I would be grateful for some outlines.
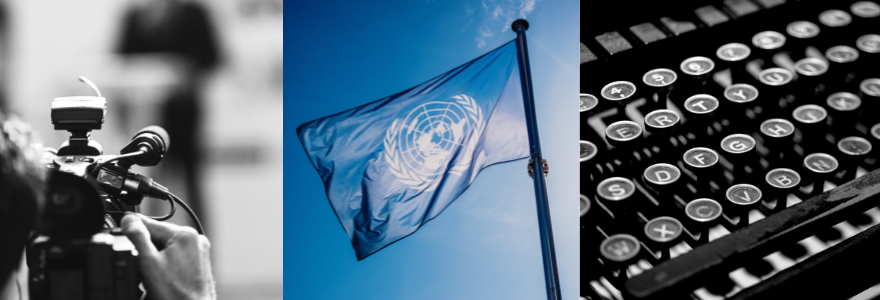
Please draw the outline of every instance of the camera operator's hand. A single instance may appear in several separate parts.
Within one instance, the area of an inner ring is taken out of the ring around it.
[[[145,288],[150,299],[172,300],[181,299],[215,299],[214,285],[209,256],[210,244],[206,237],[197,233],[193,228],[180,226],[174,224],[156,221],[139,214],[127,214],[122,220],[123,231],[134,245],[138,252],[141,271]]]

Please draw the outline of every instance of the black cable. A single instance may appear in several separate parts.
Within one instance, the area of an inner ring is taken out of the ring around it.
[[[92,177],[97,177],[98,173],[103,167],[111,162],[124,158],[132,157],[144,154],[147,152],[143,150],[141,150],[130,153],[120,155],[105,161],[97,165],[92,171]]]
[[[198,233],[204,235],[204,230],[198,218],[189,206],[178,197],[170,192],[168,193],[170,197],[184,208],[190,216],[194,222],[196,226]]]
[[[158,221],[164,221],[170,219],[174,214],[176,210],[174,201],[172,199],[168,199],[169,202],[171,207],[169,213],[164,216],[160,217],[149,217],[151,218]]]

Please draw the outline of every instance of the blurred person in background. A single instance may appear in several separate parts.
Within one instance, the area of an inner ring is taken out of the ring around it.
[[[39,161],[40,154],[32,145],[39,145],[39,140],[28,125],[14,118],[7,120],[0,112],[0,300],[12,300],[27,299],[27,280],[21,280],[21,275],[27,276],[27,267],[23,262],[23,255],[29,236],[35,228],[44,197],[46,169]],[[127,214],[122,221],[123,231],[138,251],[139,268],[144,286],[150,299],[165,300],[188,299],[216,299],[214,283],[210,259],[210,243],[204,235],[200,235],[192,228],[156,221],[139,214]]]
[[[124,16],[122,30],[117,50],[124,58],[136,60],[147,58],[150,62],[163,64],[174,73],[179,84],[167,94],[160,109],[161,118],[160,123],[174,139],[174,151],[169,151],[163,167],[172,174],[182,174],[188,201],[197,215],[203,216],[202,223],[210,223],[203,218],[207,215],[201,191],[200,170],[202,166],[203,153],[199,137],[203,107],[201,92],[207,77],[219,63],[219,46],[208,11],[199,2],[182,0],[134,0]]]
[[[8,112],[8,104],[6,99],[8,91],[6,86],[8,81],[7,76],[8,73],[10,41],[9,34],[9,17],[5,1],[0,1],[0,112]]]

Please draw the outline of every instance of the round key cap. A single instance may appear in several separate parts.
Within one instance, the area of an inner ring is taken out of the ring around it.
[[[708,86],[710,77],[715,67],[714,61],[709,58],[701,56],[696,56],[685,59],[680,65],[680,69],[683,74],[683,90],[687,91],[687,93],[707,93],[712,90],[713,86]]]
[[[859,96],[863,101],[864,111],[876,111],[880,110],[880,79],[876,78],[869,78],[864,80],[860,83],[859,90]]]
[[[767,157],[769,161],[777,160],[781,162],[789,162],[796,158],[796,153],[793,149],[793,139],[795,131],[794,125],[788,120],[777,118],[766,120],[759,125],[760,131],[763,140],[763,144],[768,150]]]
[[[665,109],[670,90],[673,88],[673,84],[677,79],[677,74],[672,70],[664,68],[650,70],[643,75],[643,82],[648,88],[645,94],[649,101],[645,104],[650,106],[647,108],[653,110],[660,109]]]
[[[837,144],[838,152],[837,158],[839,158],[840,168],[845,171],[843,178],[844,181],[848,181],[855,178],[857,168],[870,154],[872,150],[872,145],[868,140],[861,137],[853,136],[842,138]]]
[[[847,13],[841,10],[828,10],[823,12],[819,15],[819,19],[822,24],[828,27],[842,27],[847,25],[851,23],[852,17]]]
[[[696,181],[699,186],[708,186],[708,181],[715,181],[720,184],[725,180],[720,169],[719,156],[716,151],[708,148],[701,147],[698,147],[687,150],[682,157],[684,169],[685,168],[696,176]]]
[[[809,21],[796,21],[789,24],[786,28],[787,34],[792,37],[788,42],[789,44],[788,48],[792,49],[791,54],[791,58],[794,60],[801,59],[806,57],[806,51],[808,46],[817,42],[815,38],[820,32],[819,26]]]
[[[732,103],[736,105],[740,105],[748,107],[751,104],[758,98],[759,94],[758,89],[751,85],[747,84],[734,84],[727,87],[724,92],[725,98]]]
[[[752,44],[756,47],[760,49],[769,50],[775,50],[781,48],[785,44],[786,40],[785,36],[777,32],[773,31],[765,31],[757,34],[753,36],[752,40]]]
[[[870,137],[870,141],[872,144],[876,143],[880,143],[880,123],[877,123],[870,128],[869,133]],[[869,153],[869,157],[876,159],[880,158],[880,151],[873,151]]]
[[[626,81],[615,81],[604,86],[601,91],[601,94],[603,98],[612,102],[620,106],[628,104],[632,97],[636,92],[636,87],[633,83]]]
[[[795,95],[800,99],[804,99],[808,101],[818,94],[822,92],[826,89],[825,81],[826,77],[824,76],[828,70],[828,63],[824,60],[812,57],[808,57],[797,61],[794,66],[794,69],[798,76],[797,80],[794,84],[794,88],[800,92]]]
[[[735,178],[744,177],[748,177],[748,174],[756,171],[755,166],[758,160],[755,149],[756,143],[751,136],[743,134],[734,134],[726,136],[722,140],[720,146],[722,150],[722,156],[734,166],[732,172]]]
[[[590,94],[580,93],[580,111],[584,117],[588,117],[592,115],[595,111],[594,110],[597,106],[599,102],[597,98]]]
[[[794,99],[788,97],[792,93],[790,83],[794,76],[789,70],[781,68],[769,68],[760,72],[759,76],[759,80],[762,84],[761,91],[764,99],[762,102],[767,103],[763,107],[767,109],[768,113],[776,112],[780,109],[785,110],[790,107]]]
[[[582,217],[586,215],[587,215],[590,210],[591,206],[591,202],[589,198],[588,197],[584,195],[580,195],[580,216]]]
[[[871,33],[876,33],[876,28],[880,27],[880,5],[871,1],[860,1],[852,4],[850,7],[850,11],[853,15],[853,29],[856,29],[858,34]]]
[[[720,102],[713,96],[706,94],[700,94],[689,97],[685,100],[684,105],[686,111],[691,118],[708,118],[718,109]]]
[[[855,63],[859,57],[859,52],[854,48],[847,46],[835,46],[828,49],[825,54],[826,57],[829,61],[829,79],[830,81],[843,83],[838,85],[831,84],[829,88],[838,88],[842,89],[846,87],[846,84],[852,82],[858,75],[855,71],[858,69]]]
[[[649,243],[651,243],[650,248],[659,248],[661,253],[659,261],[664,261],[670,258],[669,248],[681,241],[683,229],[683,225],[677,219],[666,216],[661,216],[648,221],[644,227],[644,233]]]
[[[595,144],[589,141],[580,141],[580,162],[587,162],[596,157],[598,150]]]
[[[805,157],[803,163],[803,175],[804,186],[812,185],[812,189],[809,195],[815,195],[823,192],[824,186],[824,182],[832,178],[834,173],[838,169],[839,164],[836,158],[828,154],[822,153],[813,153]]]
[[[874,34],[868,34],[862,36],[857,39],[856,44],[857,48],[862,52],[862,56],[861,60],[864,61],[866,65],[877,65],[880,61],[880,35]]]
[[[781,68],[770,68],[762,71],[759,75],[759,79],[764,85],[769,86],[780,86],[784,85],[788,83],[792,80],[793,76],[791,72],[785,69]]]
[[[745,124],[750,122],[750,118],[745,110],[754,108],[757,102],[755,101],[759,95],[758,89],[749,84],[741,84],[734,84],[727,87],[724,91],[724,96],[728,103],[732,104],[732,106],[736,110],[731,112],[727,115],[731,118],[731,122]]]
[[[617,234],[608,237],[601,243],[599,249],[601,257],[608,267],[613,270],[618,268],[620,271],[619,278],[625,280],[626,278],[626,273],[625,269],[630,265],[636,263],[640,257],[640,251],[641,247],[640,243],[634,236],[627,234]]]
[[[630,121],[618,121],[606,127],[606,139],[610,145],[619,148],[630,149],[637,141],[642,134],[642,128],[637,123]]]
[[[639,204],[631,202],[639,200],[633,196],[636,189],[634,184],[631,180],[621,177],[611,177],[600,182],[597,186],[596,193],[605,205],[614,215],[615,219],[621,222],[633,221],[633,215]]]
[[[675,111],[663,109],[664,110],[656,110],[647,114],[644,119],[645,126],[644,130],[652,134],[663,135],[673,134],[680,124],[680,116]]]
[[[765,199],[769,201],[777,200],[774,210],[778,211],[783,209],[786,207],[787,195],[795,191],[801,182],[801,178],[800,174],[793,170],[785,168],[779,168],[768,171],[765,177],[766,188],[762,190],[765,192]]]
[[[694,76],[698,76],[705,75],[712,71],[715,66],[714,61],[706,57],[696,56],[697,57],[692,57],[685,60],[680,64],[680,68],[683,73],[687,75]]]
[[[816,151],[822,151],[827,148],[827,143],[825,136],[828,131],[828,126],[827,111],[821,106],[810,104],[797,107],[792,113],[795,123],[801,134],[802,143],[811,147],[815,147]]]
[[[767,67],[773,65],[772,57],[786,42],[786,37],[778,32],[774,31],[764,31],[753,36],[752,43],[756,48],[754,55],[763,60],[763,66]]]
[[[851,5],[850,10],[852,13],[854,15],[861,18],[876,18],[880,17],[880,6],[876,3],[869,1],[859,1]]]
[[[796,21],[791,23],[786,27],[786,31],[790,36],[795,38],[798,40],[807,40],[811,38],[816,37],[820,32],[819,27],[815,24],[811,22],[807,21]]]
[[[756,208],[761,203],[762,193],[758,187],[748,184],[736,184],[727,189],[725,194],[728,204],[725,209],[730,215],[739,217],[739,222],[737,223],[737,227],[743,227],[749,224],[749,211]]]
[[[831,95],[826,99],[826,104],[830,109],[828,111],[830,119],[829,123],[836,132],[844,132],[852,129],[858,119],[859,113],[860,113],[861,99],[857,96],[851,93],[845,92],[839,92]]]
[[[716,55],[719,59],[720,69],[729,68],[731,71],[731,80],[738,83],[751,82],[753,81],[752,77],[745,71],[745,64],[748,58],[751,53],[751,49],[746,45],[739,43],[729,43],[717,48]]]
[[[687,227],[692,228],[691,232],[699,233],[700,235],[699,239],[696,243],[701,244],[708,243],[708,232],[711,227],[717,224],[722,213],[722,207],[717,201],[706,198],[701,198],[692,201],[687,204],[685,208],[685,213],[689,220]]]
[[[671,194],[677,192],[673,190],[679,186],[675,183],[678,183],[681,176],[681,171],[674,165],[663,163],[659,163],[647,167],[643,173],[643,179],[646,184],[660,196],[671,196]]]

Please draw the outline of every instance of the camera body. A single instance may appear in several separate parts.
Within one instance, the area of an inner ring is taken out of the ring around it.
[[[131,165],[153,166],[158,164],[167,149],[167,132],[156,126],[148,127],[138,133],[119,155],[104,155],[99,143],[91,139],[90,131],[101,129],[106,113],[106,100],[89,80],[79,77],[96,92],[97,96],[56,97],[52,103],[51,117],[55,130],[67,130],[71,137],[57,150],[45,147],[41,161],[49,170],[45,199],[36,228],[36,235],[29,244],[26,252],[29,271],[29,299],[39,300],[60,299],[140,299],[142,292],[138,287],[140,283],[136,251],[130,241],[123,235],[118,225],[126,212],[136,212],[144,197],[167,199],[171,203],[170,192],[147,177],[129,171]]]

